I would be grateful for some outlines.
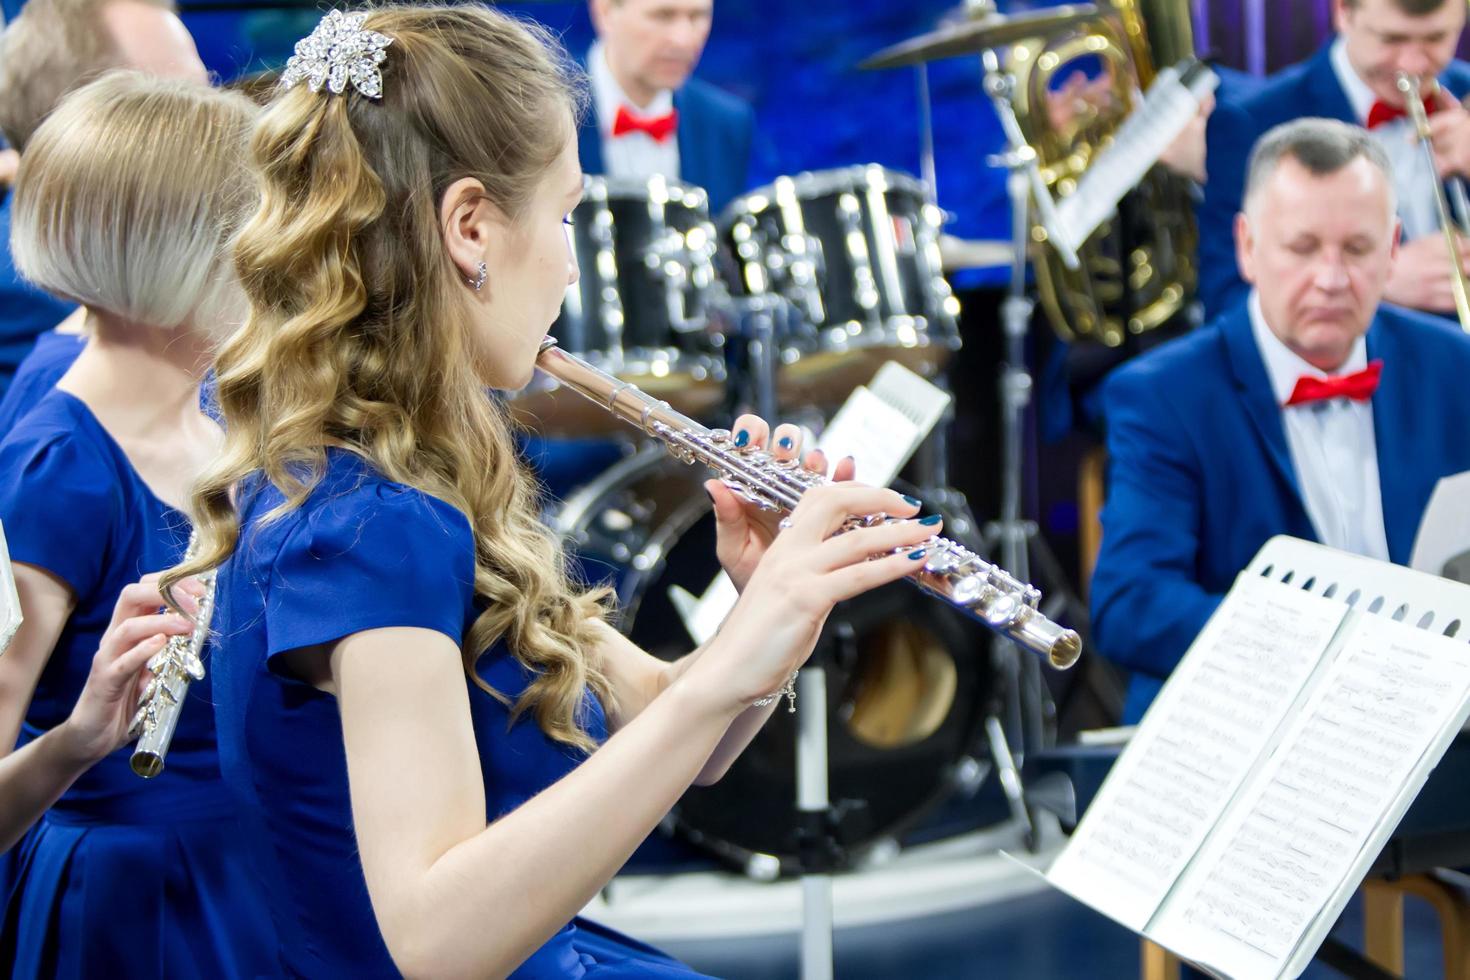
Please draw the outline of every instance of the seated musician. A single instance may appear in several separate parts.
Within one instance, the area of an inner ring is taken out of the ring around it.
[[[1230,228],[1241,205],[1247,155],[1261,134],[1282,122],[1309,116],[1326,117],[1364,126],[1391,160],[1402,231],[1401,257],[1385,286],[1383,299],[1403,306],[1452,314],[1451,263],[1434,203],[1435,177],[1404,111],[1404,100],[1396,85],[1397,72],[1440,81],[1440,93],[1425,98],[1438,174],[1470,175],[1470,114],[1457,101],[1470,93],[1470,65],[1453,58],[1466,20],[1466,5],[1456,0],[1333,0],[1336,36],[1307,61],[1291,66],[1242,98],[1223,97],[1208,126],[1207,185],[1198,213],[1200,228],[1200,298],[1210,319],[1244,298],[1249,288],[1230,246]]]
[[[579,155],[584,172],[619,177],[665,176],[706,189],[712,214],[717,214],[729,201],[747,189],[754,133],[754,116],[750,106],[718,88],[691,77],[710,32],[714,0],[590,0],[590,14],[598,39],[586,55],[593,100],[578,133]]]
[[[1387,155],[1377,140],[1357,127],[1331,120],[1303,119],[1279,126],[1262,137],[1250,159],[1243,212],[1235,220],[1236,249],[1242,273],[1253,288],[1245,300],[1205,327],[1144,355],[1117,371],[1104,385],[1110,476],[1101,548],[1092,585],[1094,640],[1099,651],[1134,673],[1124,720],[1136,721],[1248,561],[1271,536],[1285,533],[1379,559],[1406,562],[1425,505],[1439,477],[1470,469],[1470,446],[1461,421],[1470,416],[1470,392],[1462,382],[1470,368],[1470,338],[1440,318],[1380,304],[1399,255],[1394,186]]]

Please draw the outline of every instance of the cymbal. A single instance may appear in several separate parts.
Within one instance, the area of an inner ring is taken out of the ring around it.
[[[869,70],[906,66],[995,48],[1017,41],[1049,34],[1072,24],[1097,17],[1100,12],[1094,3],[1082,3],[1011,14],[989,13],[940,28],[884,49],[860,63],[859,68]]]
[[[1013,243],[1008,240],[976,240],[962,239],[948,234],[940,236],[939,247],[943,271],[947,272],[965,269],[995,268],[1010,265],[1014,251]]]

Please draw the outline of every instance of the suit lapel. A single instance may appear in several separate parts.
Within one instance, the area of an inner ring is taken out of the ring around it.
[[[1384,361],[1379,387],[1372,400],[1375,449],[1377,458],[1386,537],[1391,560],[1399,564],[1407,563],[1421,514],[1419,509],[1404,505],[1412,499],[1411,470],[1404,452],[1415,444],[1415,422],[1412,413],[1416,392],[1405,358],[1399,354],[1396,334],[1380,314],[1367,335],[1367,354],[1370,359],[1380,358]]]
[[[1221,336],[1239,393],[1247,413],[1266,450],[1266,454],[1293,495],[1294,502],[1304,517],[1306,513],[1295,469],[1291,459],[1281,414],[1261,355],[1255,341],[1247,307],[1241,303],[1221,320]]]
[[[706,147],[709,141],[699,138],[698,128],[701,120],[687,87],[674,91],[673,98],[674,108],[678,115],[676,137],[678,144],[680,164],[680,180],[685,183],[707,188],[709,183],[709,173],[708,162],[701,151]]]
[[[1356,115],[1334,69],[1330,55],[1332,42],[1328,42],[1313,58],[1309,66],[1305,81],[1312,95],[1311,105],[1317,110],[1315,114],[1361,126],[1361,121]]]

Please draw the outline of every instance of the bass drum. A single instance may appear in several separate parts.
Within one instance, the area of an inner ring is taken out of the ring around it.
[[[873,844],[900,835],[951,794],[962,772],[975,773],[974,759],[988,757],[982,722],[995,691],[988,633],[967,617],[905,583],[896,583],[835,608],[813,656],[828,666],[829,776],[834,813],[832,861],[847,866]],[[621,630],[646,651],[669,661],[687,653],[693,644],[669,592],[676,586],[700,596],[719,572],[711,505],[701,486],[706,471],[674,461],[656,444],[617,464],[566,502],[556,523],[569,537],[589,581],[611,581],[620,596]],[[793,874],[807,868],[795,807],[796,719],[782,705],[718,785],[691,788],[672,811],[669,825],[678,836],[742,869],[770,868],[770,855],[780,860],[780,871]]]

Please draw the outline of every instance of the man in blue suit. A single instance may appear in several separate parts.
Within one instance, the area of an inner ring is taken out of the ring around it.
[[[1236,252],[1244,278],[1254,287],[1245,300],[1207,326],[1130,362],[1107,381],[1104,392],[1110,460],[1109,496],[1103,514],[1103,540],[1092,585],[1094,640],[1100,652],[1134,673],[1124,717],[1136,721],[1251,557],[1273,535],[1285,533],[1376,558],[1406,563],[1427,500],[1440,477],[1470,469],[1470,338],[1442,319],[1379,304],[1400,250],[1387,154],[1363,129],[1331,120],[1302,119],[1267,132],[1251,157],[1243,212],[1235,221]]]
[[[1261,133],[1285,121],[1310,116],[1331,118],[1367,127],[1392,162],[1403,234],[1402,254],[1385,289],[1385,300],[1417,309],[1452,313],[1451,262],[1440,233],[1433,197],[1437,178],[1413,137],[1413,126],[1403,114],[1404,101],[1394,82],[1399,71],[1423,78],[1438,78],[1445,92],[1427,98],[1439,174],[1470,174],[1470,114],[1457,101],[1470,93],[1470,65],[1452,59],[1466,19],[1466,5],[1458,0],[1332,0],[1337,36],[1309,60],[1284,70],[1240,100],[1222,99],[1208,123],[1205,194],[1198,212],[1200,231],[1200,297],[1211,319],[1242,299],[1248,290],[1236,262],[1230,232],[1242,200],[1247,156]]]
[[[746,190],[754,135],[754,115],[750,106],[724,91],[691,77],[711,29],[713,0],[591,0],[590,13],[598,39],[586,56],[592,90],[592,106],[578,135],[582,168],[589,174],[644,177],[656,174],[705,188],[715,215],[731,200]]]

